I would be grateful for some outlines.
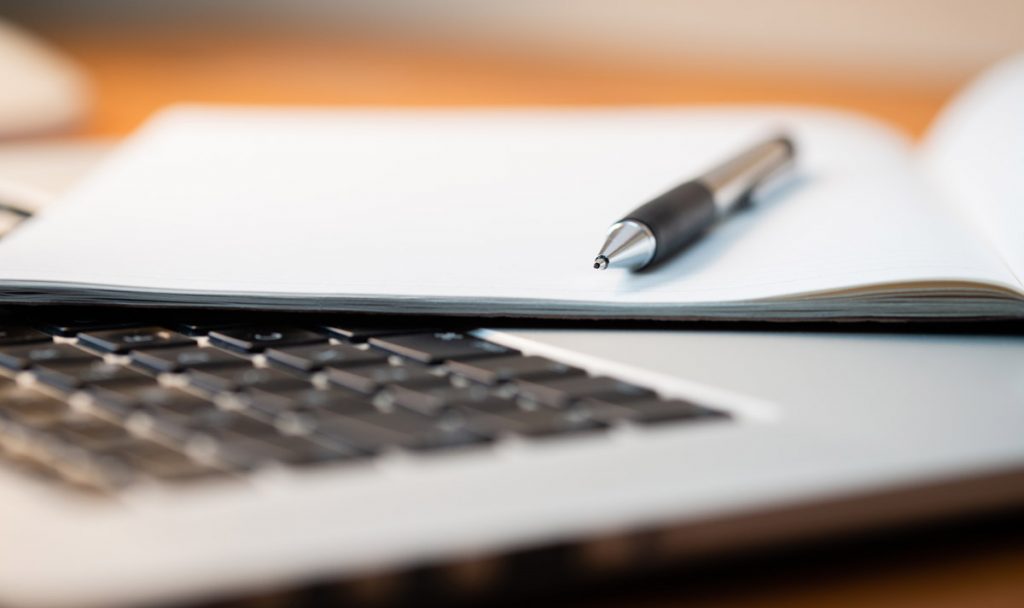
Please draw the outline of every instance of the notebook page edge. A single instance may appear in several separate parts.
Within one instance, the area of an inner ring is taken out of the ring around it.
[[[142,135],[136,142],[145,140],[146,136],[151,136],[154,132],[159,133],[161,128],[165,129],[174,127],[174,123],[182,116],[200,116],[205,115],[210,116],[210,112],[216,114],[220,112],[233,113],[230,109],[219,108],[212,110],[185,106],[187,107],[169,110],[143,131]],[[694,112],[704,111],[713,114],[723,115],[723,111],[717,108],[712,110],[708,109],[699,109],[687,108],[682,110],[677,109],[645,110],[594,110],[595,113],[621,114],[623,112],[639,112],[643,114],[681,112],[688,116],[695,116]],[[578,113],[574,110],[570,111],[553,111],[549,109],[541,109],[539,110],[526,110],[525,113],[534,112],[541,114],[562,114],[568,112],[572,115]],[[144,145],[136,143],[136,147],[126,147],[121,156],[131,157],[137,154],[139,147],[145,149]],[[281,110],[252,109],[247,111],[257,114],[267,113],[280,114]],[[500,115],[505,111],[495,111],[487,110],[478,115]],[[408,110],[397,110],[395,111],[384,111],[385,114],[393,112],[397,115],[408,114]],[[113,166],[112,172],[117,173],[117,157],[107,166]],[[668,306],[684,305],[684,302],[660,302]],[[382,111],[374,109],[365,111],[371,115],[380,115]],[[758,109],[743,108],[743,113],[758,112]],[[334,114],[335,110],[323,110],[324,115]],[[392,294],[388,296],[397,299],[402,298],[401,294]],[[624,306],[636,306],[637,302],[628,302]],[[0,256],[6,250],[0,244]],[[88,180],[82,189],[88,190],[89,186]],[[832,115],[832,111],[823,111],[824,115]],[[520,114],[524,111],[514,110],[513,114]],[[423,115],[422,111],[412,111],[419,115]],[[451,110],[441,112],[442,114],[450,114]],[[102,185],[102,177],[96,180]],[[289,297],[301,297],[301,295],[290,295]],[[332,292],[332,296],[340,295]],[[45,215],[39,221],[44,221]],[[514,301],[523,301],[523,299],[517,299]],[[103,167],[99,170],[102,175]],[[724,115],[729,113],[725,110]],[[231,290],[220,290],[227,292]],[[427,110],[427,114],[432,113]]]
[[[990,243],[1016,281],[1016,290],[1024,295],[1024,247],[1018,236],[1024,229],[1024,211],[1013,200],[1024,186],[1019,167],[1024,166],[1024,120],[1019,110],[1024,102],[1024,53],[1019,53],[996,64],[968,83],[942,109],[928,130],[917,150],[921,172],[959,213],[980,238]],[[1007,226],[1016,226],[1016,233],[1007,232]]]

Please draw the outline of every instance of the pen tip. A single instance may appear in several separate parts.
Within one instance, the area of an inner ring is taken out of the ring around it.
[[[598,256],[595,260],[593,265],[594,269],[602,270],[607,268],[608,264],[608,260],[604,255]]]

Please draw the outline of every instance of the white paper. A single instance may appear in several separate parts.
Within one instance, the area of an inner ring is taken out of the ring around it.
[[[929,177],[948,197],[1001,255],[1019,280],[1024,280],[1024,53],[995,66],[969,87],[944,111],[930,131],[922,151],[923,163]]]
[[[515,302],[575,302],[640,307],[747,301],[883,284],[972,280],[1018,290],[1019,284],[996,253],[931,197],[916,172],[909,143],[871,121],[836,113],[793,109],[451,110],[315,110],[182,107],[162,114],[68,197],[0,243],[0,285],[68,283],[171,292],[392,299],[398,312],[409,302],[457,300],[479,302],[482,310],[515,314]],[[655,272],[639,275],[591,268],[608,225],[644,201],[781,128],[795,134],[800,168],[791,184],[726,221],[694,247]]]

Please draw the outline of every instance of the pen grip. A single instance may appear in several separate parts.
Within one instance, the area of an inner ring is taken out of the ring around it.
[[[655,238],[655,253],[649,264],[654,264],[674,254],[691,242],[712,225],[716,218],[716,209],[712,192],[700,181],[691,181],[680,185],[657,197],[635,210],[625,219],[638,221],[650,229]]]

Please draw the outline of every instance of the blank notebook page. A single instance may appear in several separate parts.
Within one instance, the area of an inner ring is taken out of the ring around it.
[[[741,301],[907,281],[974,280],[1019,287],[997,256],[919,181],[909,143],[872,122],[833,113],[805,110],[393,110],[290,110],[184,107],[164,112],[65,199],[0,243],[0,281],[34,285],[64,283],[171,292],[477,301],[508,304],[526,300],[586,302],[636,306]],[[655,272],[638,275],[592,269],[592,261],[610,223],[651,198],[780,128],[792,131],[798,146],[799,169],[794,179],[718,227],[707,238]]]

